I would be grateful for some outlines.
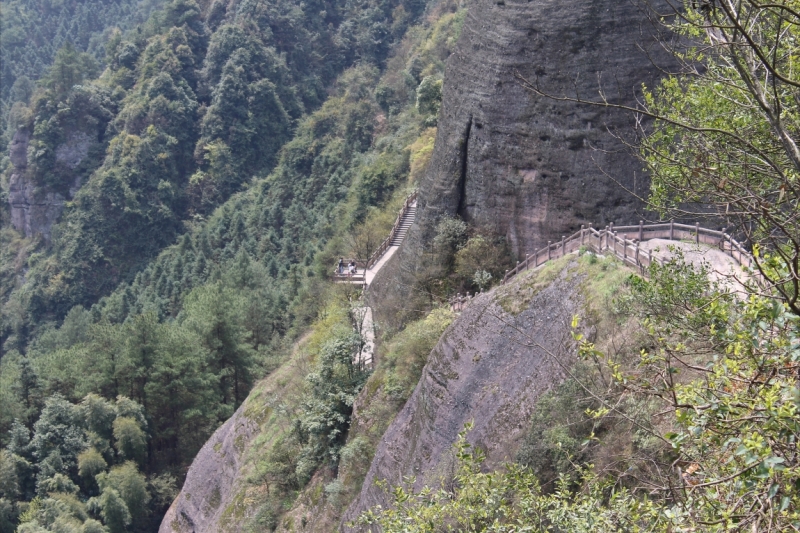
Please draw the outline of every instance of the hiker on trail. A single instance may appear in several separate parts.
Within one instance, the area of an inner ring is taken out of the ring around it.
[[[351,276],[355,274],[356,272],[356,266],[354,261],[350,261],[349,265],[348,266],[349,273]]]
[[[338,273],[339,275],[343,274],[344,270],[344,262],[343,257],[340,257],[339,261],[338,262]]]

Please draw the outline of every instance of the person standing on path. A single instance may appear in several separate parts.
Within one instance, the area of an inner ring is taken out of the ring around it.
[[[340,257],[339,261],[338,262],[338,271],[339,275],[342,275],[344,271],[344,262],[343,257]]]

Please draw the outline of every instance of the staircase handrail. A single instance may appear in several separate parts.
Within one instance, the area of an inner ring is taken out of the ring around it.
[[[401,223],[404,216],[408,211],[411,205],[417,198],[418,194],[418,190],[414,190],[406,199],[403,206],[400,210],[398,215],[388,237],[384,240],[377,250],[373,253],[367,261],[365,268],[368,269],[372,267],[383,255],[390,245],[400,228]]]

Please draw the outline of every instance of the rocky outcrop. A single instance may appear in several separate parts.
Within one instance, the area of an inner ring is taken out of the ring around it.
[[[14,168],[9,180],[8,200],[11,212],[11,222],[14,228],[29,238],[40,235],[49,242],[51,228],[62,212],[64,204],[64,197],[58,193],[46,191],[36,187],[27,172],[28,163],[27,152],[31,136],[30,132],[25,129],[18,129],[15,134],[9,147],[10,159]]]
[[[601,87],[611,102],[632,104],[642,84],[653,87],[661,72],[654,64],[671,64],[656,41],[648,15],[634,2],[614,0],[476,0],[470,7],[456,49],[447,62],[438,131],[431,162],[420,184],[418,218],[394,263],[373,286],[374,301],[379,308],[413,282],[413,272],[433,238],[437,222],[444,216],[459,216],[485,231],[505,237],[519,258],[578,229],[580,224],[639,221],[643,206],[629,191],[646,195],[649,183],[642,173],[642,165],[619,138],[633,133],[634,117],[627,113],[540,97],[523,87],[516,75],[537,83],[547,94],[597,99]]]
[[[613,0],[556,0],[522,1],[478,0],[470,9],[456,51],[448,60],[440,125],[430,168],[420,188],[423,238],[439,215],[458,214],[480,226],[507,236],[515,251],[521,254],[584,224],[634,220],[641,206],[623,187],[638,193],[646,193],[648,184],[641,176],[641,165],[614,135],[630,134],[634,119],[630,114],[539,97],[522,87],[514,73],[540,84],[544,91],[555,96],[580,96],[595,100],[601,87],[612,101],[630,104],[643,83],[652,87],[661,73],[652,63],[657,50],[647,14],[636,7],[636,3]]]
[[[192,463],[181,491],[179,495],[170,507],[162,521],[158,533],[199,533],[219,531],[219,525],[236,492],[235,484],[239,479],[242,455],[259,426],[244,414],[245,405],[242,405],[230,419],[217,430],[202,448]]]
[[[390,486],[399,485],[405,476],[415,476],[417,490],[424,484],[438,486],[438,479],[445,479],[452,470],[451,447],[467,422],[474,421],[474,428],[466,438],[487,453],[487,468],[512,459],[528,427],[528,420],[541,394],[560,381],[562,365],[570,365],[575,352],[570,333],[571,317],[584,307],[577,277],[567,267],[550,283],[531,273],[522,276],[513,283],[478,297],[446,331],[430,355],[414,393],[383,436],[359,495],[347,511],[343,523],[355,519],[361,512],[376,505],[387,506],[387,494],[375,485],[376,481],[387,480]]]
[[[9,180],[8,202],[10,206],[12,227],[29,238],[39,235],[49,242],[53,225],[59,218],[63,210],[66,198],[61,194],[36,185],[28,170],[28,147],[31,140],[31,134],[29,130],[21,128],[16,131],[9,148],[10,159],[14,168]],[[82,164],[87,157],[91,147],[99,143],[83,131],[76,131],[68,135],[66,141],[58,146],[55,151],[55,160],[57,167],[64,174],[70,174]],[[81,184],[81,175],[73,176],[67,195],[73,198]]]

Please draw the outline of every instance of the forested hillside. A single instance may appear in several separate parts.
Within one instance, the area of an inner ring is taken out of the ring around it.
[[[394,209],[430,157],[444,61],[459,31],[463,14],[452,15],[458,6],[444,3],[421,20],[425,4],[248,2],[202,6],[183,0],[174,0],[134,31],[113,31],[106,46],[105,69],[76,46],[64,45],[27,99],[16,104],[9,120],[9,130],[30,136],[27,166],[7,168],[3,187],[18,179],[32,184],[34,191],[59,194],[68,201],[48,240],[37,234],[23,238],[10,224],[9,207],[3,206],[2,251],[2,358],[0,362],[1,526],[5,532],[22,522],[21,530],[151,531],[156,528],[200,445],[243,402],[255,381],[279,367],[296,337],[320,312],[334,255],[358,248],[350,236],[367,235],[372,243],[392,225]],[[87,138],[77,164],[64,163],[64,146],[73,151]],[[314,469],[328,460],[314,454],[306,468]]]
[[[122,281],[130,281],[146,262],[185,231],[187,221],[199,220],[254,177],[265,177],[274,167],[278,151],[291,137],[299,118],[325,101],[329,84],[342,69],[356,61],[381,65],[392,40],[402,35],[407,22],[417,15],[421,6],[370,4],[321,5],[292,10],[292,3],[241,2],[226,9],[210,6],[207,23],[196,3],[176,0],[151,18],[146,31],[114,36],[108,44],[108,67],[97,82],[74,84],[92,75],[84,57],[68,48],[59,54],[41,89],[32,96],[28,107],[18,105],[10,116],[14,130],[30,132],[28,168],[19,172],[34,188],[33,196],[51,191],[72,199],[52,233],[52,247],[27,271],[25,284],[12,299],[25,310],[22,324],[4,324],[2,338],[15,337],[11,345],[22,349],[32,328],[48,320],[60,320],[73,305],[90,306]],[[74,161],[63,154],[79,152]],[[5,248],[15,248],[6,236]]]
[[[4,127],[8,111],[15,102],[27,102],[35,86],[35,82],[41,78],[53,62],[57,51],[68,44],[83,52],[87,52],[99,65],[105,59],[105,44],[116,28],[126,30],[139,27],[147,21],[149,14],[163,3],[159,0],[124,0],[98,1],[86,0],[79,2],[22,0],[12,0],[0,2],[0,12],[2,16],[2,31],[0,35],[0,117]],[[14,132],[3,129],[4,145],[11,140],[8,134]]]

